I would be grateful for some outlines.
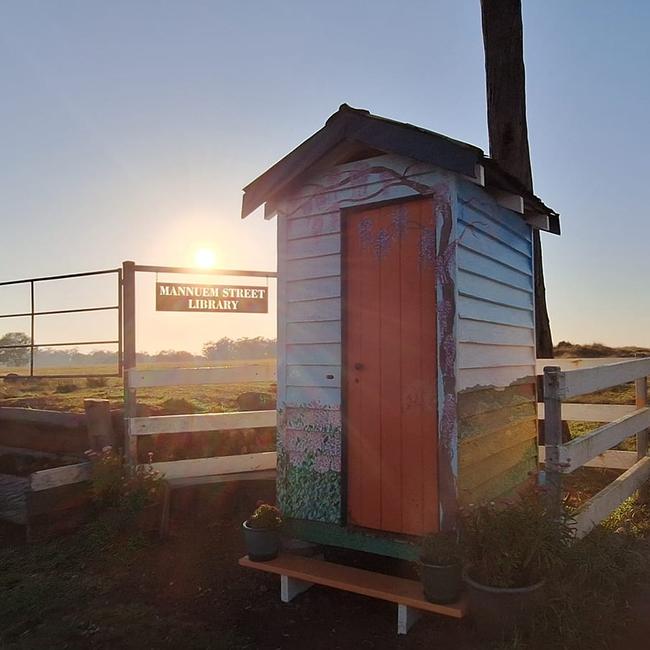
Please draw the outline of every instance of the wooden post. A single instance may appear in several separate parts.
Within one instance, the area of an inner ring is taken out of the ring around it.
[[[88,436],[89,448],[98,451],[107,446],[115,447],[115,440],[110,411],[110,403],[108,399],[84,399],[84,407],[86,418]]]
[[[124,261],[122,269],[123,341],[123,374],[124,396],[124,411],[125,425],[124,429],[125,441],[125,459],[130,464],[137,464],[137,437],[131,436],[130,427],[130,419],[136,417],[137,401],[136,390],[131,388],[129,384],[129,370],[136,367],[136,337],[135,314],[135,263],[131,261]]]
[[[647,377],[643,377],[635,380],[635,401],[637,409],[643,408],[647,406]],[[638,460],[640,460],[646,456],[648,452],[648,429],[638,433],[636,437],[637,455]]]
[[[544,367],[544,406],[545,458],[545,468],[549,493],[553,506],[559,509],[562,499],[562,481],[559,458],[559,448],[562,443],[562,416],[561,412],[562,394],[562,386],[564,378],[564,374],[559,367]]]

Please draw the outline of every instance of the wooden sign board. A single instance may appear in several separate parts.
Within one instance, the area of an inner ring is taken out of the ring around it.
[[[206,312],[255,313],[268,313],[268,287],[253,286],[186,284],[156,282],[156,311]]]

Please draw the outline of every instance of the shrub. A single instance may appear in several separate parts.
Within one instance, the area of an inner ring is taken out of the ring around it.
[[[165,413],[170,414],[191,414],[197,412],[197,408],[194,403],[184,398],[176,398],[172,397],[165,400],[161,403]]]
[[[100,508],[115,507],[133,511],[141,510],[145,506],[155,503],[160,499],[164,485],[162,475],[151,466],[152,453],[149,458],[149,464],[130,467],[124,463],[122,456],[108,446],[103,448],[102,453],[87,450],[86,454],[92,462],[91,490],[94,503]]]
[[[103,376],[99,376],[95,377],[86,377],[86,384],[88,388],[99,388],[106,387],[108,383],[107,378]]]
[[[493,502],[472,507],[463,513],[463,547],[466,554],[470,576],[483,585],[502,588],[512,588],[530,586],[545,578],[564,561],[567,549],[573,537],[573,530],[568,516],[563,512],[559,514],[551,507],[549,498],[539,489],[527,489],[515,500],[497,505]]]
[[[91,491],[94,503],[100,507],[115,507],[119,505],[123,478],[123,459],[110,447],[104,447],[101,454],[90,450],[85,452],[92,464],[91,481]]]
[[[70,393],[76,391],[78,388],[77,384],[70,382],[59,382],[55,387],[55,393]]]
[[[260,504],[247,521],[247,525],[251,528],[277,528],[281,526],[283,522],[280,511],[276,507],[269,504]]]
[[[423,563],[440,566],[445,566],[459,563],[461,560],[461,550],[459,545],[458,534],[455,532],[439,532],[441,533],[430,534],[425,536],[422,541],[420,551],[420,558]]]

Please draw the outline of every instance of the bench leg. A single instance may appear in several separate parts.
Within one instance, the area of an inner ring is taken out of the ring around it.
[[[281,601],[287,603],[294,599],[298,595],[302,593],[311,587],[313,583],[289,577],[290,576],[281,575]]]
[[[397,631],[398,635],[406,635],[411,628],[421,616],[421,611],[402,604],[398,604],[398,627]]]

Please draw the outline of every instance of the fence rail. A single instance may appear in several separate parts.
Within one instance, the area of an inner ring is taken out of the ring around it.
[[[242,365],[244,366],[181,368],[141,370],[133,369],[128,370],[128,384],[131,389],[150,387],[159,387],[181,385],[226,384],[272,381],[276,380],[276,369],[274,365]]]
[[[585,535],[638,489],[650,476],[650,463],[647,431],[650,426],[650,410],[647,406],[647,377],[650,373],[650,358],[623,361],[593,360],[591,366],[583,367],[569,359],[563,365],[545,366],[544,371],[544,408],[539,410],[545,425],[545,441],[544,458],[548,483],[558,504],[562,497],[562,476],[584,466],[616,467],[626,470],[620,477],[585,503],[576,514],[576,531],[579,537]],[[593,404],[564,404],[564,400],[615,386],[635,381],[636,406]],[[562,442],[562,420],[584,420],[606,423],[589,433],[566,443]],[[629,436],[637,436],[637,453],[611,450]]]
[[[220,431],[238,429],[273,427],[277,425],[277,415],[275,409],[266,411],[254,411],[183,415],[156,416],[132,418],[129,422],[130,428],[130,435],[140,436],[173,433],[184,433],[208,431]]]
[[[277,415],[275,410],[261,411],[244,411],[220,413],[135,417],[126,416],[127,448],[128,460],[132,463],[137,462],[137,439],[141,436],[165,434],[207,432],[270,427],[277,426]],[[180,385],[223,384],[264,382],[276,379],[276,368],[270,365],[249,365],[243,366],[203,368],[138,370],[133,368],[125,371],[125,392],[132,392],[134,400],[136,388]],[[174,479],[269,470],[275,469],[277,457],[275,451],[258,453],[160,462],[153,463],[153,467],[161,472],[169,479]]]

